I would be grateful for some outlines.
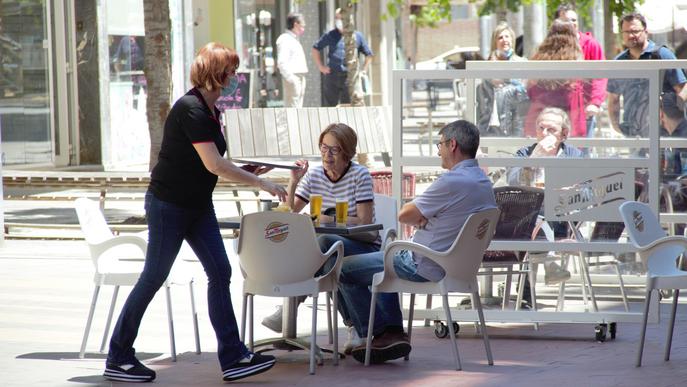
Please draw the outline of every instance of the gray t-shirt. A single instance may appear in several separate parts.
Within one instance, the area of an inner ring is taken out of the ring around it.
[[[445,251],[451,246],[469,215],[476,212],[496,207],[492,183],[481,169],[475,159],[468,159],[459,163],[450,170],[441,175],[427,190],[412,201],[428,222],[425,227],[416,231],[412,240],[429,248],[436,251]],[[414,258],[417,264],[417,273],[428,280],[439,281],[445,274],[441,267],[429,259],[415,253]]]

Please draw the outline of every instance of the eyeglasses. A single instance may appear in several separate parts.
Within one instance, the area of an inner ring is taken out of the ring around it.
[[[435,144],[437,148],[437,150],[440,150],[441,144],[447,143],[451,141],[450,138],[449,140],[441,141]]]
[[[235,74],[237,70],[237,67],[231,67],[226,70],[225,73],[228,76],[230,76]]]
[[[334,156],[338,154],[342,151],[342,148],[338,146],[329,146],[325,144],[320,144],[320,150],[322,154],[330,153],[330,154]]]
[[[621,32],[626,35],[635,36],[639,35],[647,30],[643,29],[641,30],[627,30]]]

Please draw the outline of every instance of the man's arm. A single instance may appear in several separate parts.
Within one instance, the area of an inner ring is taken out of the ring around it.
[[[363,72],[367,72],[368,68],[369,68],[369,64],[372,60],[372,55],[367,55],[369,56],[365,56],[365,60],[362,69]]]
[[[398,220],[402,223],[411,225],[420,228],[424,227],[428,221],[422,214],[418,208],[416,207],[414,203],[411,202],[404,204],[399,213]]]
[[[609,92],[607,96],[607,105],[609,117],[610,122],[613,129],[617,132],[622,134],[620,127],[620,116],[619,109],[620,111],[619,99],[619,95],[614,93]]]
[[[322,61],[320,57],[320,51],[313,47],[311,50],[311,55],[319,71],[324,74],[329,74],[330,72],[330,68],[326,66],[323,66]]]

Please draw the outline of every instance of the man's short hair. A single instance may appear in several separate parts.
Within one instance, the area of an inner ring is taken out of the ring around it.
[[[569,3],[561,3],[557,8],[555,14],[556,18],[560,18],[564,16],[563,14],[569,11],[576,11],[574,5],[573,5]]]
[[[541,118],[542,117],[547,114],[551,114],[559,116],[561,119],[561,127],[565,130],[570,131],[572,125],[569,117],[566,111],[556,107],[544,107],[538,115],[534,124],[538,126]]]
[[[478,128],[471,122],[464,120],[458,120],[445,125],[439,132],[439,136],[443,135],[445,141],[451,140],[455,140],[459,149],[462,154],[471,158],[475,158],[478,148],[479,148],[480,136]]]
[[[292,12],[287,15],[286,22],[286,28],[291,31],[294,27],[295,23],[303,24],[303,15],[299,13]]]
[[[666,92],[661,94],[660,99],[660,108],[667,117],[673,120],[681,120],[684,116],[684,111],[679,107],[676,93],[670,92]]]
[[[622,17],[619,21],[619,30],[622,31],[622,26],[623,22],[627,22],[630,23],[635,20],[639,20],[641,23],[644,29],[647,29],[647,23],[646,19],[641,13],[637,12],[632,12],[622,16]]]

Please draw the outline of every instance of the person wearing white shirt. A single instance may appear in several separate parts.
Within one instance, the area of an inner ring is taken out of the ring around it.
[[[305,23],[302,15],[298,13],[290,13],[287,17],[287,30],[279,36],[276,42],[277,46],[277,64],[283,80],[284,103],[285,107],[302,107],[306,81],[304,74],[308,72],[304,50],[298,38],[304,33]]]

